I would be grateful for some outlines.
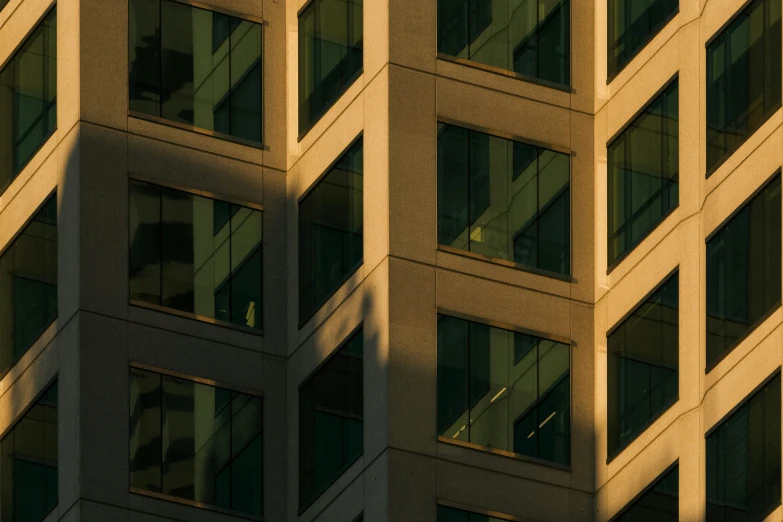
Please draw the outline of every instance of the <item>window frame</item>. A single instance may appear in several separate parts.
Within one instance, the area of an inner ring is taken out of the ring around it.
[[[569,454],[572,460],[573,454],[573,388],[572,384],[573,364],[573,351],[578,345],[574,340],[555,334],[542,332],[497,321],[474,316],[444,308],[438,307],[436,311],[436,318],[441,315],[508,331],[520,333],[563,344],[569,346],[569,365],[568,369],[569,389]],[[556,462],[466,441],[462,441],[439,435],[437,414],[432,425],[434,430],[437,435],[436,440],[438,442],[511,458],[568,472],[572,471],[572,464],[563,464]],[[538,397],[532,406],[536,406],[552,390],[547,390],[544,396]],[[439,372],[436,363],[436,381]],[[509,423],[513,426],[513,421],[509,417]],[[464,509],[456,506],[447,506],[459,509]]]
[[[265,130],[265,109],[264,98],[266,93],[265,86],[264,52],[265,48],[265,26],[269,26],[269,22],[260,17],[243,12],[239,12],[220,6],[205,3],[198,0],[157,0],[160,14],[163,1],[175,3],[207,11],[221,14],[259,25],[261,34],[261,49],[258,66],[260,68],[261,80],[260,98],[261,142],[256,142],[228,134],[168,119],[161,116],[152,115],[130,109],[130,91],[128,91],[126,104],[128,117],[182,130],[188,131],[264,151],[270,151],[269,147],[265,142],[266,135]],[[129,47],[131,42],[130,23],[130,17],[128,17],[127,40]],[[130,83],[130,63],[128,63],[128,86]],[[160,63],[157,70],[162,78],[162,67]],[[160,46],[160,33],[157,40]],[[162,20],[159,13],[159,22]],[[157,31],[161,33],[160,26]]]
[[[511,522],[524,522],[528,520],[503,513],[481,508],[474,507],[459,503],[446,500],[445,499],[437,498],[436,505],[476,514]]]
[[[130,186],[134,181],[185,193],[195,196],[231,204],[262,213],[262,241],[241,263],[245,263],[260,247],[262,255],[262,303],[265,290],[264,280],[265,272],[263,268],[263,254],[265,222],[263,205],[202,190],[175,184],[135,173],[128,172],[128,199],[130,195]],[[263,315],[261,328],[252,328],[248,326],[184,311],[158,304],[148,302],[130,297],[130,278],[128,284],[128,296],[127,305],[179,317],[251,334],[262,337],[265,335],[265,324],[263,324]],[[131,212],[127,212],[127,230],[130,231]],[[127,255],[130,259],[130,237],[128,237],[128,248]],[[222,288],[228,279],[215,288]],[[185,376],[186,380],[193,380],[190,376]]]

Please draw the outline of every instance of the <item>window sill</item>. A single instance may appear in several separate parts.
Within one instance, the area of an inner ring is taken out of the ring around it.
[[[363,459],[364,453],[359,454],[354,460],[347,463],[342,467],[334,479],[328,485],[324,487],[322,491],[318,492],[303,505],[298,508],[297,512],[297,516],[301,517],[309,509],[333,486],[347,473],[349,469],[353,467],[358,462]],[[351,481],[353,481],[352,477]]]
[[[731,353],[743,342],[764,322],[779,309],[783,303],[783,300],[778,300],[775,304],[758,319],[754,323],[750,324],[745,332],[733,343],[721,353],[718,357],[706,364],[705,369],[705,375],[710,373],[713,370]]]
[[[147,114],[129,110],[128,116],[132,118],[143,120],[165,126],[216,138],[221,140],[235,143],[241,145],[264,151],[270,151],[269,147],[261,143],[232,136],[228,134],[217,132],[186,124]]]
[[[660,217],[660,218],[650,225],[650,230],[642,237],[641,237],[638,243],[622,254],[616,259],[609,264],[606,271],[606,275],[609,275],[655,231],[670,216],[679,208],[679,203],[672,208],[665,214]],[[608,239],[607,246],[610,244]],[[678,194],[679,192],[679,186],[678,187]],[[679,184],[679,178],[677,182]]]
[[[298,325],[298,329],[302,330],[318,313],[340,290],[357,272],[363,266],[363,258],[361,258],[357,264],[352,268],[351,268],[330,293],[315,306],[313,310],[304,317],[299,319]]]
[[[147,309],[163,313],[214,325],[247,333],[263,337],[263,330],[253,328],[224,321],[192,313],[185,312],[164,306],[149,303],[139,300],[129,299],[129,305]]]
[[[569,283],[578,284],[577,280],[571,276],[565,275],[559,273],[533,267],[498,258],[495,258],[445,245],[439,244],[437,250],[447,253],[465,257],[497,265],[499,265],[540,276],[556,279]]]
[[[524,455],[477,444],[448,438],[441,436],[437,436],[437,442],[447,444],[485,453],[504,457],[564,471],[571,472],[571,466]]]
[[[607,452],[606,466],[608,465],[624,452],[629,447],[645,432],[679,401],[679,393],[674,399],[665,405],[663,407],[659,412],[652,417],[641,427],[637,431],[633,438],[625,442],[612,452]]]
[[[242,512],[223,508],[195,501],[192,501],[169,495],[153,492],[138,488],[131,487],[129,491],[132,494],[178,504],[197,508],[238,518],[260,522],[264,522],[264,516],[259,517]]]
[[[442,53],[437,53],[437,59],[438,59],[489,72],[516,79],[550,88],[571,94],[576,94],[576,90],[571,86],[558,83],[528,75],[517,73],[513,71],[471,60],[457,57]]]
[[[327,114],[347,91],[362,75],[364,71],[363,64],[346,83],[343,87],[338,90],[334,99],[327,107],[310,122],[300,130],[297,139],[297,143],[300,143],[305,137]],[[310,3],[311,0],[307,1]]]

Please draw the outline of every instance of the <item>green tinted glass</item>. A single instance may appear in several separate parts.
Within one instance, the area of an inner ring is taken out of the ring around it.
[[[607,73],[609,78],[616,76],[644,47],[664,27],[666,22],[677,13],[679,6],[678,0],[608,0],[607,22],[608,50]]]
[[[439,505],[437,515],[437,522],[507,522],[507,520],[493,517],[486,515],[467,511],[447,506]]]
[[[612,518],[610,522],[679,522],[679,475],[678,464],[661,476],[638,498],[618,515]]]

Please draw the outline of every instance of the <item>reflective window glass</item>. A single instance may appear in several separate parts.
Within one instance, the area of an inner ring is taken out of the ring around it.
[[[131,488],[257,516],[262,516],[263,480],[262,398],[255,396],[139,369],[133,367],[130,371],[131,416],[130,421],[130,480]]]
[[[363,253],[363,147],[361,137],[312,188],[299,203],[299,320],[300,326],[313,315],[361,264]]]
[[[438,238],[439,244],[563,275],[570,275],[570,155],[448,124],[438,124]]]
[[[439,504],[437,514],[437,522],[507,522],[507,519],[496,518],[488,515],[471,512],[464,510],[446,506],[440,505]]]
[[[26,39],[0,72],[0,149],[0,193],[4,192],[18,174],[53,133],[57,125],[56,116],[56,9],[53,8]]]
[[[566,465],[570,464],[570,345],[445,315],[438,315],[438,435],[443,438],[472,443],[489,448],[507,451]]]
[[[322,116],[361,73],[363,65],[363,0],[312,0],[299,16],[299,131],[302,135]]]
[[[750,397],[733,413],[710,432],[706,439],[706,493],[707,501],[706,522],[755,522],[763,519],[781,504],[781,382],[779,373],[762,388]]]
[[[608,336],[607,370],[608,378],[608,453],[611,458],[638,436],[654,419],[673,404],[678,395],[678,310],[679,306],[678,291],[679,274],[675,273],[666,280],[646,299],[633,310],[628,318],[616,326]]]
[[[678,465],[675,466],[656,479],[652,485],[618,515],[612,518],[610,522],[679,522],[679,476]]]
[[[0,375],[5,375],[57,317],[57,195],[52,195],[11,244],[0,255]]]
[[[570,84],[570,0],[438,0],[438,52],[452,57],[465,59],[558,84],[565,85]]]
[[[706,245],[706,362],[708,370],[713,367],[770,312],[779,306],[781,298],[781,179],[779,173],[771,180],[724,225],[712,234]]]
[[[300,509],[306,508],[332,484],[337,478],[363,454],[363,331],[359,329],[337,349],[336,353],[303,384],[299,391],[299,441],[300,445],[299,472],[299,499]]]
[[[610,266],[618,262],[655,229],[657,225],[677,207],[679,202],[678,80],[674,80],[664,91],[649,103],[642,111],[608,146],[607,156],[608,186],[608,261]]]
[[[607,74],[610,79],[617,75],[660,31],[671,18],[677,13],[679,6],[679,0],[609,0],[607,8],[608,51]]]
[[[727,27],[711,39],[706,48],[707,176],[716,169],[757,129],[781,106],[781,2],[777,0],[755,0],[738,14]]]
[[[169,0],[129,0],[129,91],[130,110],[257,143],[262,141],[261,24]]]
[[[57,383],[55,382],[43,394],[27,412],[17,421],[0,442],[0,521],[5,522],[41,522],[58,504],[58,416]]]
[[[130,295],[131,299],[261,331],[263,314],[262,303],[263,287],[262,211],[143,182],[130,181]]]

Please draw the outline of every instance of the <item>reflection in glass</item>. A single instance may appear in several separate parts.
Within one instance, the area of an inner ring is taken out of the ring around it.
[[[608,261],[610,266],[627,254],[646,237],[668,215],[678,206],[679,189],[678,80],[674,80],[661,94],[651,101],[620,135],[608,145],[608,244],[609,250]]]
[[[314,186],[299,203],[299,318],[300,326],[314,314],[317,310],[361,264],[363,252],[363,212],[362,189],[363,167],[363,143],[361,137]]]
[[[131,417],[130,422],[130,483],[132,488],[158,493],[190,501],[258,516],[262,515],[263,487],[262,398],[139,369],[131,368],[130,374]]]
[[[679,0],[609,0],[607,16],[608,42],[608,50],[607,73],[609,78],[613,78],[644,48],[665,25],[677,11],[679,7]]]
[[[307,507],[334,482],[337,478],[363,454],[363,339],[362,328],[348,338],[332,357],[299,389],[299,440],[300,444],[299,503],[301,509]]]
[[[0,442],[0,519],[4,522],[41,522],[58,504],[58,400],[57,385],[55,381],[15,425],[10,429]]]
[[[755,0],[741,11],[722,32],[714,37],[706,48],[707,146],[707,171],[708,175],[715,169],[781,106],[781,2],[777,0]]]
[[[567,465],[570,461],[570,345],[444,315],[438,315],[438,432],[440,436]]]
[[[8,61],[0,72],[0,193],[6,190],[13,180],[56,129],[56,39],[56,9],[53,8]]]
[[[743,405],[713,430],[706,439],[706,491],[707,503],[706,522],[754,522],[762,519],[781,503],[781,382],[779,373],[761,389],[745,401]]]
[[[129,0],[129,64],[130,110],[259,143],[262,139],[261,24],[210,11],[170,0]]]
[[[679,273],[674,273],[649,297],[634,310],[629,317],[616,327],[608,337],[608,453],[610,457],[616,455],[619,450],[634,440],[655,417],[670,407],[678,396],[678,293]]]
[[[363,66],[363,0],[313,0],[299,16],[299,131],[302,135],[321,117],[360,74]]]
[[[559,84],[568,85],[570,81],[570,4],[568,0],[438,0],[438,52],[446,55],[466,59]]]
[[[707,274],[706,303],[706,362],[708,369],[733,348],[763,317],[780,303],[781,297],[781,179],[779,173],[708,240],[706,247],[706,270]]]
[[[619,515],[612,518],[610,522],[679,522],[679,475],[678,464],[659,477],[647,491],[631,505],[625,508]]]
[[[440,244],[565,275],[570,275],[570,156],[538,147],[447,124],[439,124],[438,137],[438,240]]]
[[[447,506],[439,505],[437,513],[437,522],[507,522],[507,519],[501,519],[482,514],[467,511]]]
[[[0,256],[0,375],[5,375],[57,317],[57,204],[56,195],[52,195],[24,228],[19,235]]]
[[[217,320],[262,330],[262,269],[263,263],[261,211],[168,188],[137,181],[130,182],[130,298]]]

